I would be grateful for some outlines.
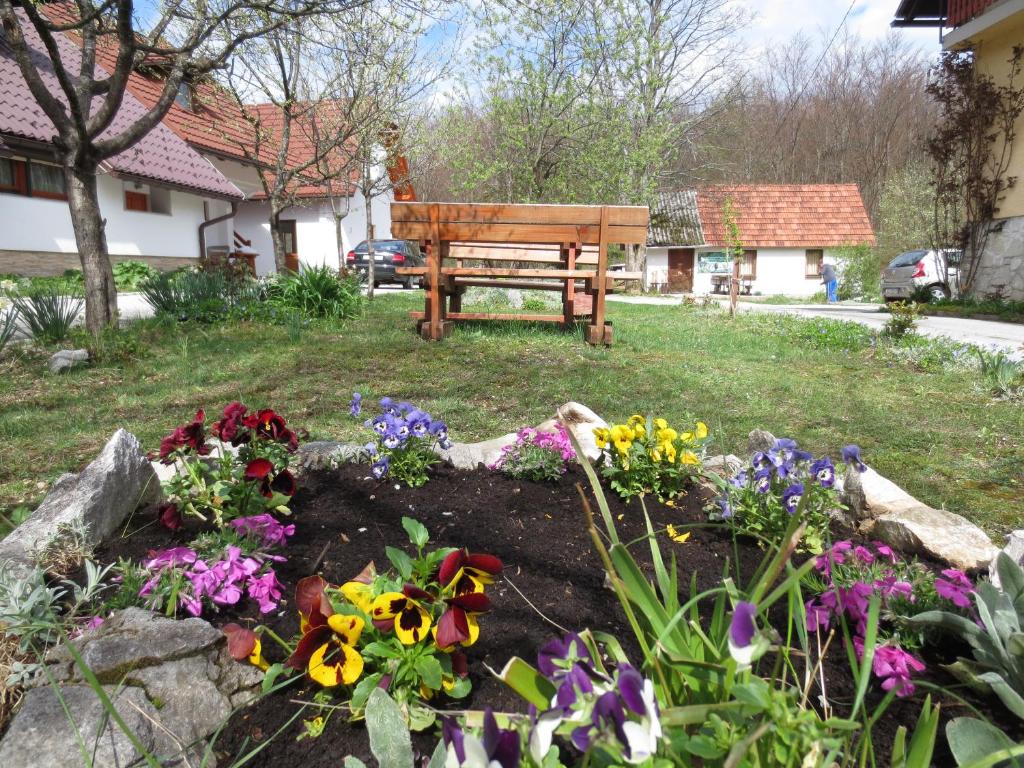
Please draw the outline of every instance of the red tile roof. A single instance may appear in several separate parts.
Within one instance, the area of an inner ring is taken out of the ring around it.
[[[216,170],[208,160],[196,152],[164,125],[159,125],[130,148],[103,163],[107,170],[219,197],[238,199],[244,197],[239,189]],[[32,96],[9,47],[0,36],[0,134],[50,144],[57,130]],[[63,99],[62,93],[41,40],[33,27],[19,10],[23,18],[22,29],[42,77],[50,92]],[[118,112],[104,136],[116,134],[145,114],[146,108],[127,93]],[[80,51],[71,39],[58,35],[56,41],[61,58],[68,69],[75,70],[79,65]]]
[[[742,245],[751,248],[791,247],[830,247],[860,243],[875,244],[875,236],[857,185],[851,184],[755,185],[720,185],[697,188],[697,203],[705,242],[710,245],[726,246],[723,210],[726,200],[732,201]]]

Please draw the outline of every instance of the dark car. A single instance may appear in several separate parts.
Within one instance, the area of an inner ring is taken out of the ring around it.
[[[403,240],[373,240],[374,260],[374,287],[386,282],[397,283],[408,289],[417,286],[418,278],[411,276],[396,275],[395,267],[424,266],[424,260],[416,243]],[[356,270],[362,280],[368,277],[368,244],[364,240],[346,255],[346,265]]]

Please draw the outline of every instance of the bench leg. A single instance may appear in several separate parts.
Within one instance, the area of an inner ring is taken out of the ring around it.
[[[588,344],[595,345],[600,345],[611,346],[613,339],[613,329],[611,321],[607,321],[602,325],[587,325],[585,331],[585,337]]]

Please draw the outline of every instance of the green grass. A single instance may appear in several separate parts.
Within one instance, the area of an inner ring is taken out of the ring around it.
[[[578,333],[514,323],[462,325],[444,343],[428,344],[416,337],[405,311],[421,306],[414,296],[378,297],[361,319],[338,324],[314,324],[298,337],[288,328],[239,323],[221,326],[139,324],[134,330],[149,351],[140,359],[96,365],[56,377],[45,374],[45,352],[0,358],[0,515],[37,502],[43,491],[37,485],[84,466],[120,425],[137,434],[147,449],[156,449],[161,437],[201,406],[215,419],[218,409],[233,399],[280,410],[295,427],[306,427],[314,438],[363,439],[362,428],[347,413],[351,392],[360,389],[367,401],[385,395],[409,400],[448,420],[455,440],[481,440],[541,421],[567,400],[580,400],[610,421],[649,411],[675,421],[698,416],[710,425],[717,449],[744,455],[747,432],[756,427],[796,439],[809,450],[837,455],[842,445],[858,442],[868,463],[931,505],[963,513],[995,534],[1016,527],[1024,510],[1024,410],[1017,403],[992,401],[976,383],[977,373],[928,362],[924,373],[911,353],[898,359],[872,346],[869,332],[859,325],[748,312],[731,321],[724,312],[613,303],[608,311],[615,324],[615,345],[609,349],[587,347]]]

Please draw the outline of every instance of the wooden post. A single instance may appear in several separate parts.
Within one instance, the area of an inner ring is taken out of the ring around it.
[[[429,282],[427,293],[426,321],[424,338],[436,341],[441,340],[443,336],[442,303],[444,299],[441,284],[441,272],[442,254],[439,223],[439,209],[437,204],[432,204],[429,209],[429,215],[431,246],[427,261]]]
[[[593,297],[594,301],[592,320],[592,325],[588,326],[587,341],[591,344],[610,343],[610,334],[606,334],[605,323],[605,308],[604,303],[606,291],[606,283],[608,252],[608,206],[601,206],[600,221],[596,286]]]
[[[575,280],[567,279],[562,291],[563,311],[563,326],[570,329],[575,321]],[[577,250],[575,243],[562,243],[562,255],[563,267],[567,270],[575,270]]]

